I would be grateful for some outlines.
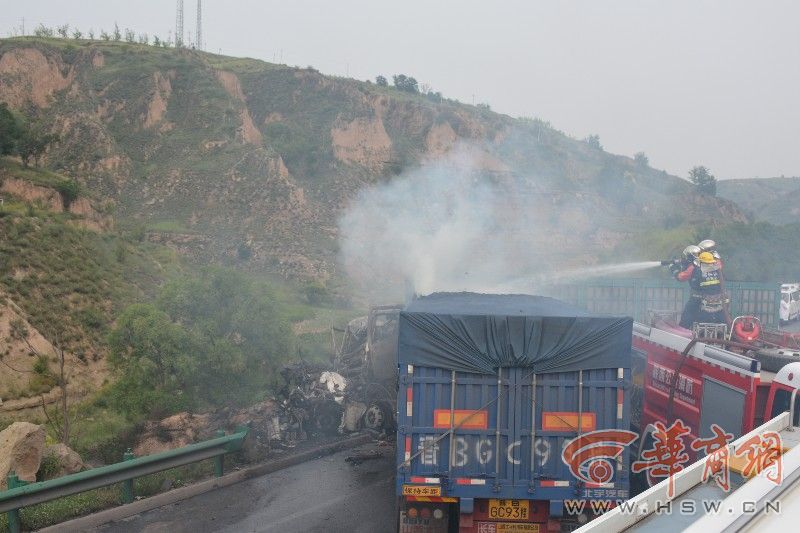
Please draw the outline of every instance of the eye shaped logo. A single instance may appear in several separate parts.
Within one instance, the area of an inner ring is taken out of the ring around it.
[[[588,483],[607,483],[612,479],[614,472],[614,466],[612,461],[622,454],[625,448],[637,439],[638,435],[632,431],[622,430],[597,430],[582,435],[570,441],[564,448],[562,454],[562,459],[569,468],[570,472],[578,479]]]

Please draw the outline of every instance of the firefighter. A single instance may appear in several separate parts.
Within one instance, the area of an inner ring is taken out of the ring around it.
[[[690,267],[695,268],[692,266],[697,259],[697,256],[703,251],[695,244],[691,244],[683,249],[683,253],[681,259],[677,259],[670,265],[669,270],[676,279],[685,271]],[[692,323],[700,308],[700,299],[690,297],[683,307],[683,312],[681,316],[680,326],[689,329],[692,327]]]
[[[710,239],[706,239],[697,244],[701,251],[710,252],[714,257],[716,259],[721,261],[721,257],[716,248],[716,242]]]
[[[721,293],[726,297],[723,305],[724,309],[724,315],[726,323],[730,323],[731,322],[729,310],[729,300],[727,297],[727,293],[725,289],[724,274],[724,265],[720,255],[716,248],[716,244],[714,240],[708,239],[703,240],[696,245],[703,251],[710,252],[719,263],[721,284]]]
[[[722,271],[720,262],[709,252],[701,252],[695,261],[675,276],[678,281],[686,281],[690,283],[691,294],[689,299],[686,303],[680,321],[680,326],[691,330],[695,322],[708,323],[725,323],[725,318],[723,306],[724,302],[722,287]]]
[[[688,245],[683,251],[680,259],[676,259],[669,265],[669,269],[672,275],[675,276],[679,273],[685,270],[697,260],[697,256],[703,251],[696,245]]]
[[[696,245],[689,245],[684,249],[682,254],[683,258],[683,262],[681,270],[685,270],[689,265],[693,264],[696,260],[698,255],[703,251],[700,246]]]

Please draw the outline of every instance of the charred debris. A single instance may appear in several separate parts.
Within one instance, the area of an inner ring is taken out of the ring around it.
[[[369,315],[352,320],[344,330],[338,330],[339,338],[333,337],[336,344],[336,355],[331,365],[301,361],[285,366],[281,371],[283,385],[274,398],[257,408],[250,419],[256,439],[264,446],[271,448],[289,448],[309,439],[318,439],[365,430],[373,433],[376,438],[386,440],[394,436],[396,393],[396,356],[399,312],[402,306],[371,307]]]

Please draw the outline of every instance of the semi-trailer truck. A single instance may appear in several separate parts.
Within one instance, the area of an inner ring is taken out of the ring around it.
[[[540,296],[439,293],[413,300],[399,315],[397,362],[399,372],[397,408],[397,528],[402,533],[481,532],[540,532],[559,529],[565,501],[623,500],[629,496],[629,447],[619,444],[601,449],[590,446],[601,438],[631,442],[636,436],[630,432],[631,350],[632,319],[594,315],[559,301]]]

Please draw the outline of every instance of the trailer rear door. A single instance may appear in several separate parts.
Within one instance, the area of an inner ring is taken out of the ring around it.
[[[406,390],[405,403],[400,403],[399,427],[404,439],[398,443],[398,462],[411,458],[411,470],[399,472],[398,484],[427,479],[449,479],[448,494],[469,497],[560,499],[575,497],[576,481],[561,457],[563,446],[578,435],[578,422],[580,418],[583,433],[597,429],[628,429],[629,419],[628,407],[624,403],[626,383],[630,380],[630,369],[603,369],[535,375],[527,368],[502,368],[496,376],[452,371],[446,369],[408,366],[401,375],[401,386]],[[627,496],[628,482],[627,469],[621,468],[615,473],[612,495],[602,491],[581,496],[589,497]],[[626,453],[620,464],[628,464]],[[582,391],[577,387],[580,379],[583,383]]]

